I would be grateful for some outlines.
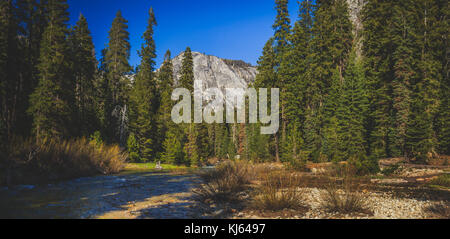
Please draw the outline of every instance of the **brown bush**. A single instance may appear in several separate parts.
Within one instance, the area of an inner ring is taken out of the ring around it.
[[[302,193],[300,188],[300,178],[294,174],[287,172],[275,172],[267,175],[265,180],[262,183],[254,200],[254,207],[260,210],[275,211],[281,211],[285,209],[296,209],[303,208],[301,199]]]
[[[431,214],[432,217],[442,219],[450,219],[450,206],[448,202],[446,203],[441,203],[435,204],[431,206],[426,208],[425,211],[426,212],[430,214]]]
[[[250,182],[251,178],[249,171],[249,166],[247,163],[239,162],[227,162],[220,165],[215,169],[205,172],[200,175],[204,182],[201,186],[194,191],[200,201],[205,202],[230,202],[239,200],[239,194],[245,190]]]
[[[282,170],[281,169],[276,167],[276,166],[269,164],[253,164],[247,166],[248,168],[248,177],[253,181],[262,181],[266,179],[267,175],[268,175],[271,173],[278,171]]]
[[[31,140],[16,140],[12,141],[6,160],[7,167],[5,169],[7,177],[7,183],[15,183],[44,182],[56,180],[62,180],[100,174],[109,174],[116,173],[123,169],[126,160],[128,156],[117,146],[98,145],[85,139],[67,140],[48,140],[38,144]]]
[[[364,206],[364,199],[360,192],[361,188],[359,183],[355,176],[355,172],[352,167],[348,166],[349,167],[339,167],[339,170],[333,172],[329,174],[329,183],[325,187],[325,192],[321,196],[322,202],[324,207],[331,212],[344,213],[342,214],[359,213],[364,213],[371,214]]]

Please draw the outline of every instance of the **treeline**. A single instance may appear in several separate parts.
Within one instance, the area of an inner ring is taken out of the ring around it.
[[[279,87],[282,91],[281,114],[282,130],[272,138],[275,158],[279,160],[353,161],[366,170],[375,169],[377,159],[389,157],[404,157],[421,162],[449,153],[449,119],[448,22],[448,1],[432,0],[408,0],[396,1],[370,0],[366,2],[360,18],[365,29],[361,32],[355,32],[350,19],[347,0],[320,1],[304,1],[300,3],[299,20],[291,27],[286,0],[276,0],[277,17],[274,26],[275,34],[267,43],[259,62],[259,74],[255,84],[260,87]]]
[[[63,140],[83,137],[97,139],[102,138],[107,143],[125,146],[130,129],[137,130],[140,126],[142,134],[150,134],[145,121],[134,116],[154,112],[157,105],[158,96],[154,69],[155,47],[152,37],[152,28],[156,24],[152,10],[150,10],[149,28],[144,35],[145,42],[140,53],[143,59],[134,81],[132,76],[135,70],[129,65],[130,49],[129,36],[127,22],[118,11],[109,32],[109,41],[99,62],[96,58],[94,46],[86,18],[81,13],[74,27],[68,25],[69,17],[67,0],[5,0],[0,3],[0,75],[1,104],[0,131],[2,153],[7,152],[9,144],[16,138],[33,138],[38,142],[57,139]],[[151,109],[137,107],[145,100]],[[147,94],[143,95],[144,90]]]
[[[129,159],[134,162],[163,161],[176,164],[199,165],[212,155],[208,136],[209,130],[206,125],[177,125],[171,122],[171,111],[174,103],[171,99],[174,83],[173,69],[170,50],[166,53],[163,66],[156,72],[156,46],[153,38],[154,28],[157,24],[153,10],[150,8],[147,28],[142,37],[144,41],[140,50],[141,64],[135,69],[129,64],[130,50],[129,35],[127,21],[119,11],[112,23],[106,48],[102,50],[100,61],[96,59],[94,46],[86,18],[82,14],[74,26],[68,26],[69,17],[67,0],[7,0],[1,2],[0,9],[0,68],[1,78],[0,86],[1,94],[0,143],[2,160],[12,156],[17,150],[19,142],[28,142],[29,137],[39,145],[54,144],[59,141],[63,144],[73,138],[88,138],[95,142],[119,145],[128,151]],[[194,76],[191,50],[187,48],[183,65],[181,85],[186,88],[193,89]]]
[[[370,0],[366,2],[359,18],[363,26],[363,31],[352,25],[347,0],[321,1],[303,1],[299,3],[298,21],[291,24],[288,8],[288,0],[275,0],[277,15],[273,26],[274,35],[266,44],[258,63],[258,72],[254,88],[281,88],[281,127],[278,134],[271,136],[259,134],[261,125],[244,124],[210,125],[193,125],[188,131],[180,129],[178,138],[171,134],[164,148],[169,150],[171,157],[180,158],[175,162],[182,162],[183,156],[195,163],[213,157],[221,159],[241,158],[256,161],[275,161],[289,163],[294,168],[303,168],[306,162],[333,162],[348,161],[355,165],[360,173],[372,173],[378,170],[378,159],[392,157],[404,157],[419,163],[426,163],[431,160],[450,153],[449,129],[448,30],[448,17],[449,9],[447,1],[435,0],[414,0],[392,1]],[[192,82],[191,61],[184,59],[182,82]],[[192,85],[184,84],[185,88],[192,90]]]
[[[14,137],[33,138],[40,141],[50,138],[67,139],[81,137],[101,138],[107,143],[118,144],[127,149],[131,160],[137,162],[160,161],[177,164],[200,165],[212,158],[223,159],[242,158],[257,161],[278,161],[301,167],[307,162],[352,161],[368,172],[376,169],[376,159],[388,157],[406,157],[424,162],[443,154],[449,154],[449,131],[448,28],[448,2],[439,0],[367,1],[361,17],[364,28],[363,32],[354,32],[346,0],[321,1],[304,1],[299,4],[299,20],[291,24],[286,0],[275,0],[277,15],[274,25],[274,35],[266,44],[259,62],[255,88],[281,88],[281,127],[278,134],[270,136],[260,134],[260,125],[246,124],[176,124],[171,121],[171,111],[174,104],[170,96],[175,85],[170,50],[166,54],[162,67],[156,71],[156,47],[153,35],[157,23],[152,9],[143,37],[144,42],[139,53],[143,61],[135,70],[129,65],[130,45],[126,19],[118,12],[109,32],[109,41],[98,63],[95,57],[94,47],[86,19],[81,14],[76,26],[69,27],[66,0],[5,0],[0,3],[0,73],[1,107],[0,130],[2,151],[6,153],[8,142]],[[191,50],[187,47],[183,58],[180,81],[176,85],[193,91],[194,74]],[[236,61],[227,61],[232,64],[247,65]]]
[[[92,41],[86,20],[81,14],[75,26],[69,28],[67,24],[69,17],[67,1],[57,0],[40,1],[28,0],[8,0],[0,2],[0,41],[1,49],[0,66],[1,108],[0,129],[2,153],[14,137],[35,137],[39,142],[44,139],[57,138],[66,139],[74,137],[88,136],[100,127],[98,106],[100,105],[100,98],[106,93],[100,86],[102,82],[98,79],[100,72],[97,68],[97,62]]]

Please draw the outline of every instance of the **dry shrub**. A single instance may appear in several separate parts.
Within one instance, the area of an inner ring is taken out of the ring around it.
[[[257,195],[255,196],[254,205],[257,209],[261,210],[274,211],[281,211],[287,209],[298,209],[303,207],[301,201],[301,195],[302,193],[300,189],[300,178],[294,174],[287,172],[276,172],[267,174],[265,179],[262,183],[259,190]]]
[[[126,160],[128,156],[118,146],[98,145],[83,138],[74,140],[49,140],[37,144],[31,140],[17,141],[11,146],[7,162],[8,165],[7,174],[13,178],[14,183],[29,183],[25,181],[31,178],[40,182],[56,180],[62,180],[80,177],[97,175],[98,174],[109,174],[116,173],[123,169]]]
[[[249,164],[242,162],[227,162],[220,165],[215,169],[207,171],[200,175],[204,182],[201,186],[194,191],[200,201],[208,203],[209,202],[231,202],[239,200],[239,196],[247,187],[251,179],[249,172]]]
[[[249,167],[248,174],[252,181],[253,180],[258,181],[262,181],[266,179],[267,175],[274,172],[275,171],[280,171],[280,169],[273,166],[274,165],[268,164],[255,164],[247,166]]]
[[[450,207],[448,202],[446,203],[440,202],[442,203],[438,203],[426,208],[425,211],[426,212],[432,215],[432,217],[442,219],[450,219]]]
[[[364,199],[360,192],[361,188],[359,183],[355,176],[355,169],[350,166],[344,167],[339,167],[339,170],[334,171],[329,174],[329,182],[325,188],[325,192],[321,196],[322,202],[324,207],[331,212],[335,212],[344,214],[357,213],[364,213],[371,214],[364,206]]]

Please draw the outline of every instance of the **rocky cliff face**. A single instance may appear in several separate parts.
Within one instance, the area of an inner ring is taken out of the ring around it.
[[[363,28],[362,19],[362,11],[365,4],[367,0],[347,0],[348,5],[349,9],[350,19],[353,25],[354,29],[353,28],[353,33],[355,37],[357,49],[357,55],[360,57],[362,53],[362,32]]]
[[[249,84],[254,82],[257,72],[256,67],[254,67],[241,61],[226,60],[218,57],[202,54],[198,52],[193,52],[194,72],[195,80],[202,80],[204,88],[218,88],[222,90],[229,88],[247,88]],[[175,82],[177,83],[181,76],[181,70],[184,53],[182,53],[172,60],[173,64]]]
[[[354,34],[358,36],[358,34],[362,29],[363,25],[362,27],[361,15],[363,7],[366,1],[367,0],[347,0],[348,5],[349,9],[350,19],[351,20],[354,27]]]
[[[225,99],[227,88],[247,89],[250,84],[254,82],[257,72],[257,68],[242,61],[224,59],[214,56],[207,55],[197,52],[192,52],[194,65],[194,70],[195,80],[202,81],[203,85],[203,89],[212,88],[216,88],[220,89],[223,98]],[[184,52],[172,59],[174,74],[174,79],[177,86],[181,76],[182,63],[184,56]]]

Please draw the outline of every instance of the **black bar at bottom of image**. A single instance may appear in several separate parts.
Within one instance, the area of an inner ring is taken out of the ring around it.
[[[184,238],[188,239],[225,238],[244,238],[255,239],[276,238],[280,239],[309,237],[338,236],[364,238],[368,236],[377,236],[382,237],[398,235],[403,237],[417,235],[426,231],[446,231],[447,220],[13,220],[0,222],[4,228],[8,228],[8,224],[23,224],[27,230],[17,232],[18,234],[36,231],[32,228],[55,228],[59,231],[67,230],[71,235],[79,238],[97,236],[104,238],[110,236],[131,238],[136,233],[143,233],[151,238]]]

